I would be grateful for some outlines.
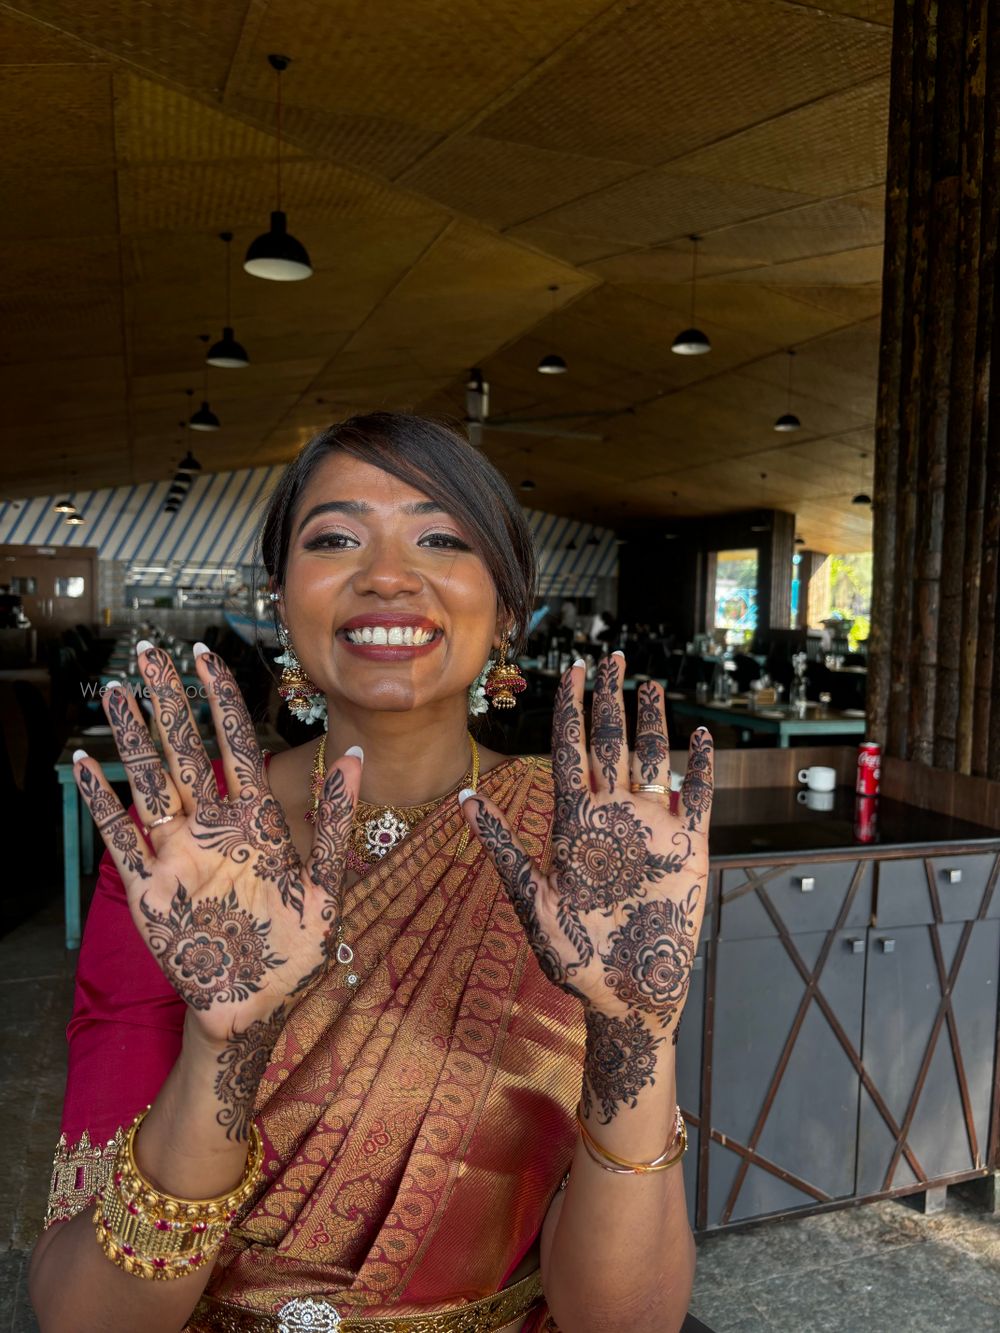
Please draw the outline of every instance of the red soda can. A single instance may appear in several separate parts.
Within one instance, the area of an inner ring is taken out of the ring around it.
[[[873,742],[865,741],[858,746],[856,793],[860,796],[877,797],[879,790],[881,750],[879,744]]]
[[[857,796],[855,805],[854,828],[854,835],[857,842],[862,843],[871,843],[877,840],[877,798],[870,796]]]

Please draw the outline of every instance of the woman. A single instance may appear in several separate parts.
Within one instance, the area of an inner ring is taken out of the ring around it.
[[[299,713],[328,714],[325,740],[262,757],[242,698],[222,660],[199,644],[196,670],[208,694],[222,759],[209,764],[175,670],[163,650],[145,644],[139,656],[162,744],[162,760],[128,692],[110,690],[105,707],[130,779],[135,811],[125,812],[93,760],[77,751],[76,779],[108,847],[81,952],[63,1130],[48,1226],[33,1256],[30,1288],[43,1332],[326,1329],[472,1330],[667,1331],[683,1322],[694,1268],[682,1183],[683,1126],[676,1108],[673,1050],[704,905],[711,782],[711,741],[695,734],[679,815],[669,811],[669,754],[660,687],[640,687],[635,755],[626,751],[620,654],[603,662],[595,688],[590,755],[584,743],[582,663],[564,675],[555,701],[553,764],[479,750],[468,734],[468,711],[486,691],[510,697],[506,650],[528,623],[534,572],[529,532],[508,487],[486,460],[454,432],[420,418],[384,413],[353,419],[318,436],[286,471],[264,522],[261,550],[285,646],[283,682]]]

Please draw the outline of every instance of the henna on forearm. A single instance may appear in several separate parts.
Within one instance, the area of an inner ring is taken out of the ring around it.
[[[242,1031],[233,1030],[225,1047],[216,1060],[219,1067],[214,1083],[215,1098],[221,1105],[216,1117],[218,1123],[225,1129],[227,1137],[238,1142],[247,1142],[257,1088],[267,1068],[271,1053],[284,1024],[288,1005],[283,1004],[267,1018],[255,1021]]]
[[[687,993],[697,934],[696,911],[700,887],[697,883],[680,903],[673,900],[633,904],[626,909],[624,923],[608,937],[608,949],[599,955],[606,966],[605,983],[628,1008],[653,1015],[666,1028],[679,1013]]]
[[[654,1036],[644,1024],[638,1014],[630,1013],[624,1019],[608,1016],[589,1008],[585,1016],[587,1035],[582,1096],[581,1100],[584,1113],[589,1115],[596,1104],[600,1107],[599,1121],[608,1125],[622,1107],[635,1108],[639,1094],[644,1087],[655,1083],[657,1051],[665,1038]]]
[[[79,781],[83,794],[100,833],[106,842],[120,857],[129,872],[144,879],[151,878],[135,824],[113,792],[104,787],[89,768],[81,767]]]
[[[592,714],[591,746],[610,791],[614,792],[625,739],[624,719],[618,695],[621,659],[611,655],[600,664],[594,695]]]
[[[168,979],[186,1003],[196,1010],[208,1010],[214,1004],[241,1001],[260,991],[266,971],[283,965],[286,961],[268,950],[271,921],[261,921],[239,903],[234,889],[223,897],[201,897],[194,901],[180,882],[166,914],[148,905],[145,893],[138,903],[147,923],[146,930],[149,946]]]

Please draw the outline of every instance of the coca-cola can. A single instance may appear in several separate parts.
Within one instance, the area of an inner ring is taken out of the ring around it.
[[[872,796],[857,796],[855,805],[854,826],[854,835],[857,842],[862,843],[874,843],[877,839],[877,799]]]
[[[865,741],[858,746],[856,793],[860,796],[877,796],[879,791],[881,750],[880,745],[873,742]]]

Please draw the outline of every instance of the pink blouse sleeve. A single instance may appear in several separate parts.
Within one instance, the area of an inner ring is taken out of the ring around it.
[[[55,1155],[46,1224],[66,1220],[92,1203],[107,1173],[121,1139],[137,1112],[153,1102],[180,1052],[186,1006],[167,981],[132,920],[121,878],[108,852],[103,853],[94,896],[87,915],[76,976],[73,1012],[68,1027],[68,1069],[60,1138]],[[219,760],[213,764],[222,792],[226,787]],[[141,828],[133,805],[129,814]]]

